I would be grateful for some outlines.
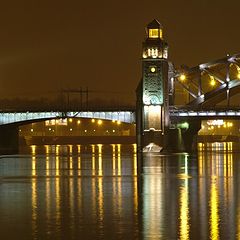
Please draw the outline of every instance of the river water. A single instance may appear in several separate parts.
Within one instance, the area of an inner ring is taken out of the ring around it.
[[[141,164],[137,163],[136,145],[83,145],[33,146],[22,149],[20,155],[0,156],[0,239],[24,239],[65,239],[162,239],[240,239],[240,184],[240,145],[229,142],[228,143],[198,144],[198,155],[179,154],[171,155],[147,154],[141,157]]]

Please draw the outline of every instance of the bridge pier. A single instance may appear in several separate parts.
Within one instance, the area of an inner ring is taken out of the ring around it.
[[[198,132],[201,128],[201,120],[197,120],[195,119],[188,122],[189,126],[188,129],[184,130],[182,130],[182,137],[183,141],[184,149],[186,152],[196,152],[197,150],[197,138]]]
[[[3,125],[5,126],[0,126],[0,154],[14,154],[18,153],[18,143],[19,145],[18,138],[18,126],[14,125],[7,125],[9,126]]]
[[[183,128],[175,127],[177,128],[170,128],[165,136],[164,140],[163,151],[166,152],[196,152],[197,150],[197,138],[198,132],[201,128],[201,120],[189,120],[188,123],[188,127],[187,129]]]
[[[167,134],[166,134],[164,143],[163,152],[181,152],[185,151],[185,148],[183,142],[182,132],[180,128],[170,128],[169,130],[168,128]]]

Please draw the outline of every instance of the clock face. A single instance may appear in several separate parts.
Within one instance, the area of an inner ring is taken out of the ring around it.
[[[156,68],[155,67],[151,67],[150,69],[151,73],[155,73],[156,72]]]
[[[155,95],[151,95],[150,98],[150,103],[153,104],[159,104],[160,102],[159,103],[159,98]]]

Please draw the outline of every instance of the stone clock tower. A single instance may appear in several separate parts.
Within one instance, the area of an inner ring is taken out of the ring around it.
[[[169,78],[168,46],[163,37],[162,25],[155,19],[147,25],[146,32],[146,38],[143,43],[142,62],[142,78],[138,86],[137,91],[137,141],[139,150],[141,150],[148,145],[153,143],[163,148],[169,125],[169,116],[168,112],[169,102]]]

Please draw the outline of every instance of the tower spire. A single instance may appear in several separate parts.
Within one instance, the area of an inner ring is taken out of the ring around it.
[[[159,22],[159,21],[155,19],[149,23],[146,28],[146,39],[144,43],[143,44],[143,58],[163,58],[167,59],[168,57],[168,47],[167,43],[163,40],[163,30],[162,26]]]

